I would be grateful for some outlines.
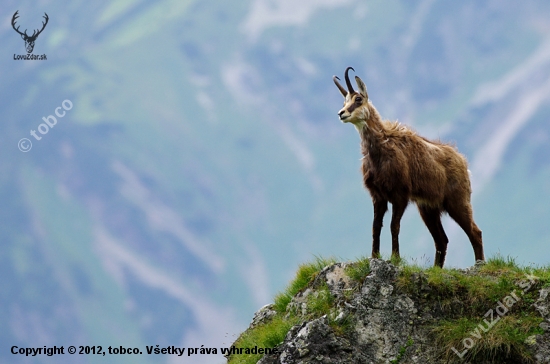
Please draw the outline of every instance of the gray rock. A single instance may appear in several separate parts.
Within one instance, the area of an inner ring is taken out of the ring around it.
[[[283,363],[287,364],[310,363],[336,363],[340,364],[351,363],[365,363],[364,358],[358,353],[347,339],[336,336],[328,323],[327,316],[319,318],[295,327],[291,331],[289,337],[279,348],[277,356],[265,357],[257,363],[262,364],[266,364]]]
[[[534,305],[536,309],[547,322],[550,323],[550,288],[544,288],[540,290],[540,296],[538,300],[536,301]]]
[[[544,319],[540,326],[545,332],[543,335],[536,335],[529,344],[534,353],[534,356],[538,363],[550,363],[550,288],[541,288],[539,299],[534,304],[535,309],[539,312]]]
[[[268,304],[259,309],[254,315],[253,319],[250,325],[249,324],[249,329],[253,328],[260,324],[264,323],[268,321],[274,316],[275,316],[277,311],[273,310],[273,304]]]

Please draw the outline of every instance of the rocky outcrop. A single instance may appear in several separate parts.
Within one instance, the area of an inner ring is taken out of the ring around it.
[[[534,305],[535,309],[540,313],[544,320],[540,325],[545,332],[545,334],[537,337],[533,337],[528,343],[531,348],[538,363],[550,363],[550,288],[545,288],[540,290],[540,296]]]
[[[430,293],[431,289],[423,273],[413,274],[411,278],[416,288],[415,294],[399,288],[397,284],[399,268],[383,260],[373,258],[370,262],[370,274],[360,282],[350,279],[346,273],[346,263],[338,263],[327,267],[321,271],[307,288],[293,298],[286,311],[306,315],[308,296],[316,294],[321,287],[327,287],[334,299],[330,312],[320,317],[309,319],[291,328],[283,342],[278,346],[275,354],[264,356],[258,363],[264,364],[339,363],[375,364],[384,363],[464,363],[467,357],[464,347],[456,348],[456,353],[443,350],[434,338],[433,327],[439,320],[456,318],[463,310],[460,300],[452,301],[443,310]],[[536,363],[550,363],[550,288],[541,288],[539,298],[533,305],[544,320],[539,334],[530,336],[525,343]],[[270,306],[266,306],[255,315],[253,327],[271,319],[276,314]],[[529,361],[514,357],[513,352],[509,358],[500,359],[497,363],[520,363]],[[476,274],[477,265],[469,269],[463,270],[463,274]],[[473,344],[471,350],[475,350],[476,341],[474,337],[467,345]],[[475,363],[488,363],[497,361],[475,361]]]

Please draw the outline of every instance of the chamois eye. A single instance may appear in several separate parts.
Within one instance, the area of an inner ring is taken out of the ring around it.
[[[362,98],[358,97],[355,99],[355,102],[359,104],[360,103],[362,102]]]

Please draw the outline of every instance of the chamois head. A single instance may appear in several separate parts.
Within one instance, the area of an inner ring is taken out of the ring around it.
[[[359,92],[355,91],[350,81],[348,73],[350,69],[354,71],[353,67],[348,67],[345,71],[345,79],[348,90],[347,90],[339,83],[339,79],[337,76],[333,76],[333,80],[344,97],[344,106],[338,113],[340,120],[345,123],[346,122],[356,123],[364,120],[365,114],[369,112],[368,107],[368,95],[366,86],[362,80],[356,75],[355,78]]]

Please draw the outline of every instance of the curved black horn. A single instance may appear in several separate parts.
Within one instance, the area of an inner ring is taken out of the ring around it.
[[[336,76],[333,76],[333,80],[336,85],[344,97],[346,97],[348,93],[339,82],[340,79]]]
[[[349,78],[348,73],[350,69],[354,71],[355,73],[355,70],[351,67],[347,67],[345,71],[345,78],[346,84],[350,93],[352,94],[355,92],[353,88]]]

